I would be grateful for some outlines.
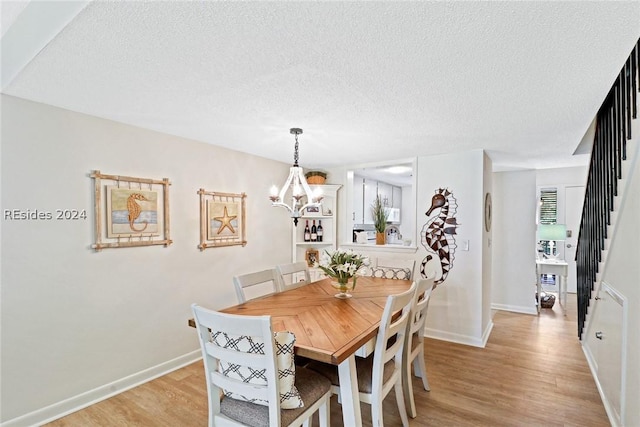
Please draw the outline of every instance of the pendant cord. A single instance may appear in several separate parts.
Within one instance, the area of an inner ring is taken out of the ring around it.
[[[298,133],[295,133],[295,139],[294,158],[294,166],[297,167],[298,167],[298,161],[299,157],[298,150],[299,145],[298,140]]]

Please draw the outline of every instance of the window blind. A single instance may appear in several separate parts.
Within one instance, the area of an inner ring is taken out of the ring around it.
[[[539,224],[555,224],[557,221],[557,189],[542,189],[540,197],[540,215]]]

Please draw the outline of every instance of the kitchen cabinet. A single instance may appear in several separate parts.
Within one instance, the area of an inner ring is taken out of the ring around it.
[[[293,229],[292,238],[293,249],[292,252],[292,262],[306,261],[307,249],[316,250],[318,253],[318,257],[326,250],[331,252],[337,249],[337,193],[341,186],[336,184],[326,184],[324,185],[310,185],[313,192],[320,188],[324,196],[322,204],[318,212],[304,212],[297,226],[292,225]],[[317,226],[321,224],[323,228],[323,242],[304,242],[304,231],[307,220],[311,229],[314,220]],[[316,268],[310,268],[310,271],[312,280],[316,280],[322,277],[321,270]]]
[[[353,224],[364,224],[364,178],[358,175],[354,175],[353,186]]]
[[[371,207],[375,200],[377,196],[377,192],[378,182],[374,180],[370,179],[364,179],[364,187],[363,204],[364,216],[363,224],[374,224],[373,216],[371,212]]]
[[[377,195],[379,195],[384,205],[390,208],[396,208],[400,209],[402,206],[402,188],[383,182],[368,178],[364,178],[358,175],[354,175],[353,184],[353,224],[363,224],[372,225],[374,222],[371,212],[371,206],[374,202]]]
[[[394,208],[398,208],[398,209],[402,208],[402,188],[397,186],[392,186],[392,207]]]
[[[392,200],[393,196],[392,191],[392,185],[387,183],[378,181],[377,185],[378,189],[378,195],[382,202],[383,206],[388,207],[392,207]]]

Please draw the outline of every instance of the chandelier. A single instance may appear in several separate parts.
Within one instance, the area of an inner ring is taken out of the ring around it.
[[[302,169],[298,164],[298,135],[303,133],[302,129],[298,128],[291,128],[290,133],[295,135],[294,163],[284,184],[280,190],[275,185],[271,187],[271,192],[270,199],[273,206],[283,207],[288,210],[296,226],[304,210],[308,207],[321,207],[321,201],[323,197],[319,189],[314,193],[309,186],[306,180]],[[284,201],[286,194],[290,190],[291,196],[291,205],[287,205]],[[302,199],[306,196],[306,203],[302,204]]]

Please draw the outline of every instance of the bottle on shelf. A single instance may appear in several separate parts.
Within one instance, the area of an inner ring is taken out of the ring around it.
[[[317,241],[317,231],[316,222],[314,219],[313,222],[311,229],[310,240],[314,242]]]
[[[323,228],[321,222],[321,220],[317,221],[319,222],[317,229],[317,240],[318,242],[322,242],[323,240]]]
[[[306,220],[306,224],[304,230],[304,241],[307,242],[311,241],[311,233],[309,227],[309,222],[310,221]]]

